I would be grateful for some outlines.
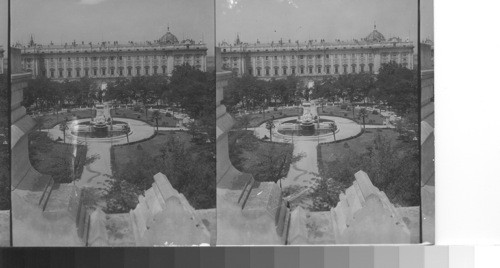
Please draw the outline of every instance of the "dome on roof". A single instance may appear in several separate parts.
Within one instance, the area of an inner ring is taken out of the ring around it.
[[[170,33],[169,29],[168,29],[166,34],[162,36],[159,40],[160,43],[167,44],[175,44],[179,43],[179,42],[176,36],[171,33]]]
[[[365,39],[369,42],[380,42],[385,41],[385,37],[381,33],[376,30],[376,26],[375,25],[373,32],[368,35]]]

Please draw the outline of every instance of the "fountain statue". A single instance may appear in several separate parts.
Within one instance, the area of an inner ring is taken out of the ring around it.
[[[79,136],[94,138],[106,138],[126,135],[131,132],[129,127],[127,133],[124,133],[124,125],[128,125],[128,123],[114,120],[111,116],[110,107],[106,104],[97,104],[95,106],[96,114],[94,118],[90,119],[82,119],[73,121],[70,125],[70,129],[72,134]]]

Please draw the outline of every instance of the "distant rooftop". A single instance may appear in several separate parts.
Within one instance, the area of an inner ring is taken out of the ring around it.
[[[267,48],[271,47],[282,48],[311,47],[321,47],[352,46],[359,46],[395,43],[403,43],[404,45],[413,46],[411,40],[404,40],[399,37],[391,37],[387,41],[383,34],[376,30],[376,25],[374,29],[366,38],[347,40],[336,39],[332,41],[327,41],[326,39],[301,41],[297,40],[293,41],[291,39],[285,40],[281,39],[278,41],[274,41],[263,43],[258,40],[254,43],[241,42],[238,34],[236,39],[233,44],[224,41],[219,44],[220,47],[247,48],[251,49],[254,48]]]
[[[206,47],[206,44],[202,41],[197,42],[189,38],[179,41],[175,35],[171,33],[169,27],[167,32],[157,40],[140,42],[130,41],[126,43],[120,43],[117,41],[104,41],[95,43],[93,42],[83,42],[85,41],[78,42],[75,40],[69,43],[59,44],[54,44],[52,41],[48,44],[39,44],[35,42],[33,36],[30,36],[30,40],[28,44],[24,44],[17,42],[13,47],[25,50],[29,49],[38,50],[84,49],[97,50],[95,49],[104,50],[108,49],[129,48],[152,47],[185,46]]]

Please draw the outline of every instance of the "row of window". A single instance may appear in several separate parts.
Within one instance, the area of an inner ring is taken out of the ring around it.
[[[303,59],[307,57],[307,59],[312,59],[314,58],[321,59],[322,57],[321,53],[317,55],[300,55],[296,56],[300,59]],[[278,56],[256,56],[255,59],[258,60],[264,59],[267,60],[271,59],[278,60]],[[359,55],[361,57],[373,58],[373,54],[371,54],[365,53],[367,54],[361,53],[363,54],[351,54],[352,59],[356,58],[356,55]],[[382,53],[382,56],[392,55],[392,57],[397,57],[399,53]],[[224,57],[223,59],[224,61],[228,61],[230,59],[234,61],[236,61],[240,58],[236,57],[228,58],[230,57]],[[295,59],[295,55],[289,55],[291,56],[283,55],[281,57],[284,61],[287,57],[291,57],[291,59]],[[404,58],[408,56],[408,53],[401,53],[401,56]],[[333,54],[333,58],[337,59],[340,54]],[[329,59],[331,55],[327,54],[323,56],[327,59]],[[346,59],[347,58],[347,54],[342,54],[342,58]]]
[[[123,56],[95,57],[69,57],[64,59],[67,61],[73,61],[71,60],[78,61],[89,61],[107,60],[107,59],[112,60],[112,61],[116,59],[120,60],[120,61],[124,59],[131,60],[134,58],[137,60],[143,58],[147,60],[151,57],[151,58],[156,59],[160,58],[162,59],[166,59],[166,55],[157,55],[149,56],[145,55],[147,56]],[[48,58],[49,62],[53,62],[55,61],[62,62],[64,58],[60,57],[58,58]],[[190,59],[192,55],[188,55],[184,56],[175,56],[176,59],[179,59],[183,57],[186,59]],[[26,61],[28,63],[32,62],[34,60],[31,58],[27,58]],[[199,59],[201,58],[201,55],[195,55],[194,58]]]
[[[316,66],[316,73],[314,73],[314,67],[312,66],[306,67],[302,66],[298,68],[299,74],[306,74],[306,69],[308,74],[331,74],[332,70],[330,66],[326,66],[323,70],[322,66]],[[271,68],[268,67],[264,69],[265,73],[263,74],[261,68],[256,68],[256,76],[271,76]],[[295,66],[291,67],[291,71],[292,72],[288,73],[288,69],[285,65],[281,69],[281,75],[286,75],[290,74],[293,75],[297,74]],[[354,64],[349,67],[351,67],[351,73],[356,73],[358,65]],[[348,73],[349,65],[343,65],[342,68],[343,73],[346,74]],[[359,70],[360,74],[365,72],[365,65],[361,63]],[[339,74],[339,65],[335,65],[333,69],[334,74]],[[275,66],[274,71],[274,76],[279,76],[280,74],[279,68]],[[368,64],[368,73],[373,73],[373,64]],[[253,69],[249,67],[248,72],[251,75],[253,75]]]
[[[78,78],[84,76],[88,76],[92,75],[93,77],[97,77],[98,75],[103,76],[114,76],[118,73],[118,76],[125,76],[125,68],[121,67],[115,73],[115,68],[99,68],[94,68],[90,69],[85,67],[83,70],[78,68],[73,71],[73,69],[69,68],[65,70],[63,69],[58,69],[57,76],[59,78],[72,78],[73,74]],[[126,70],[126,76],[133,76],[133,74],[140,76],[141,74],[141,67],[136,67],[134,73],[133,69],[135,68],[129,66]],[[49,78],[56,78],[56,70],[50,68],[49,73]],[[150,69],[147,65],[144,69],[144,75],[150,75]],[[167,66],[161,66],[161,74],[167,74]],[[159,70],[158,66],[154,66],[152,74],[159,74]],[[66,73],[66,76],[63,75]]]

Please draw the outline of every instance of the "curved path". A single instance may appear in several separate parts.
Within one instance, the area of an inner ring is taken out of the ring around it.
[[[82,187],[89,187],[101,189],[106,189],[107,185],[106,181],[109,180],[112,175],[110,150],[112,145],[124,144],[127,143],[127,139],[125,135],[117,137],[105,138],[92,138],[78,137],[68,132],[67,130],[65,142],[71,144],[81,144],[87,146],[87,157],[94,155],[97,155],[98,159],[84,168],[80,179],[76,181],[76,185]],[[145,122],[128,118],[121,118],[115,117],[116,120],[128,123],[131,129],[131,134],[129,134],[129,142],[134,142],[146,139],[150,137],[154,134],[156,128]],[[63,134],[58,124],[51,129],[46,130],[54,141],[61,137],[61,144],[63,141]],[[177,127],[173,128],[163,127],[159,127],[159,130],[163,131],[174,130],[184,130],[186,129]]]

